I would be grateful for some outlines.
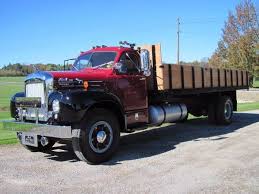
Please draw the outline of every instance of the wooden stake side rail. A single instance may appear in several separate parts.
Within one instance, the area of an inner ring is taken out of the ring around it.
[[[147,79],[147,87],[149,92],[160,91],[160,92],[165,91],[183,93],[189,94],[203,92],[208,91],[206,92],[227,91],[241,89],[248,89],[249,85],[249,75],[247,71],[226,69],[220,69],[195,66],[182,65],[164,64],[162,63],[161,44],[156,44],[154,45],[145,45],[140,47],[143,49],[147,49],[150,53],[150,57],[152,69],[151,74]]]
[[[165,64],[158,67],[162,69],[162,71],[157,71],[157,79],[160,79],[157,86],[159,90],[185,90],[207,88],[227,88],[231,87],[244,88],[248,88],[249,78],[248,72],[239,70],[222,69],[208,68],[203,68],[198,66],[176,65]]]

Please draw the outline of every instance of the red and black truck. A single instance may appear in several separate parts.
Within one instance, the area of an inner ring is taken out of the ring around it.
[[[82,52],[68,70],[60,71],[38,71],[26,76],[24,91],[16,94],[12,97],[10,103],[11,115],[19,125],[21,130],[17,132],[17,136],[22,144],[31,151],[47,151],[57,142],[63,140],[72,141],[74,152],[79,159],[92,164],[97,164],[108,160],[119,146],[120,134],[144,129],[153,126],[158,126],[164,123],[168,123],[187,120],[189,113],[196,116],[208,116],[209,123],[218,124],[230,124],[233,112],[237,110],[236,89],[248,89],[248,81],[249,77],[246,71],[223,69],[218,69],[193,66],[166,64],[162,64],[160,45],[151,45],[135,48],[135,45],[122,42],[122,46],[111,47],[103,46],[93,47],[90,51]]]

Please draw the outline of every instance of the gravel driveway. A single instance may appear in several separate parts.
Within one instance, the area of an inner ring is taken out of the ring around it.
[[[119,151],[111,161],[98,166],[92,166],[77,160],[70,147],[59,143],[50,153],[31,153],[19,145],[5,146],[0,146],[0,193],[7,193],[85,193],[259,193],[259,110],[245,113],[238,113],[234,115],[234,124],[222,127],[208,125],[206,120],[193,120],[183,124],[177,124],[156,129],[152,129],[135,133],[123,135]]]

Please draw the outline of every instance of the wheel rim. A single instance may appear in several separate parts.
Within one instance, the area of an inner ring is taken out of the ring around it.
[[[112,143],[113,139],[113,135],[112,128],[109,123],[108,123],[105,121],[98,121],[91,127],[89,135],[89,143],[92,150],[97,153],[103,153],[109,149]]]
[[[225,104],[224,112],[225,118],[225,119],[229,120],[231,118],[232,112],[232,105],[230,101],[228,100]]]

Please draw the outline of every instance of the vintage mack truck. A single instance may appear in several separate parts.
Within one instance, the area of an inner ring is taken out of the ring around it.
[[[108,160],[119,146],[120,133],[146,129],[151,126],[158,126],[164,123],[169,123],[187,120],[188,113],[197,116],[206,115],[211,124],[230,124],[233,112],[237,110],[236,89],[248,89],[249,74],[245,71],[182,65],[162,64],[160,45],[148,45],[135,48],[135,45],[122,41],[120,46],[113,47],[103,46],[94,47],[90,50],[82,53],[76,58],[74,64],[62,71],[37,71],[27,76],[24,83],[24,91],[14,94],[10,103],[11,116],[16,120],[11,121],[17,123],[22,127],[17,133],[17,137],[26,148],[32,151],[48,151],[58,141],[65,140],[72,143],[73,150],[78,158],[91,164],[98,164]],[[28,125],[32,127],[25,127],[21,125]]]

